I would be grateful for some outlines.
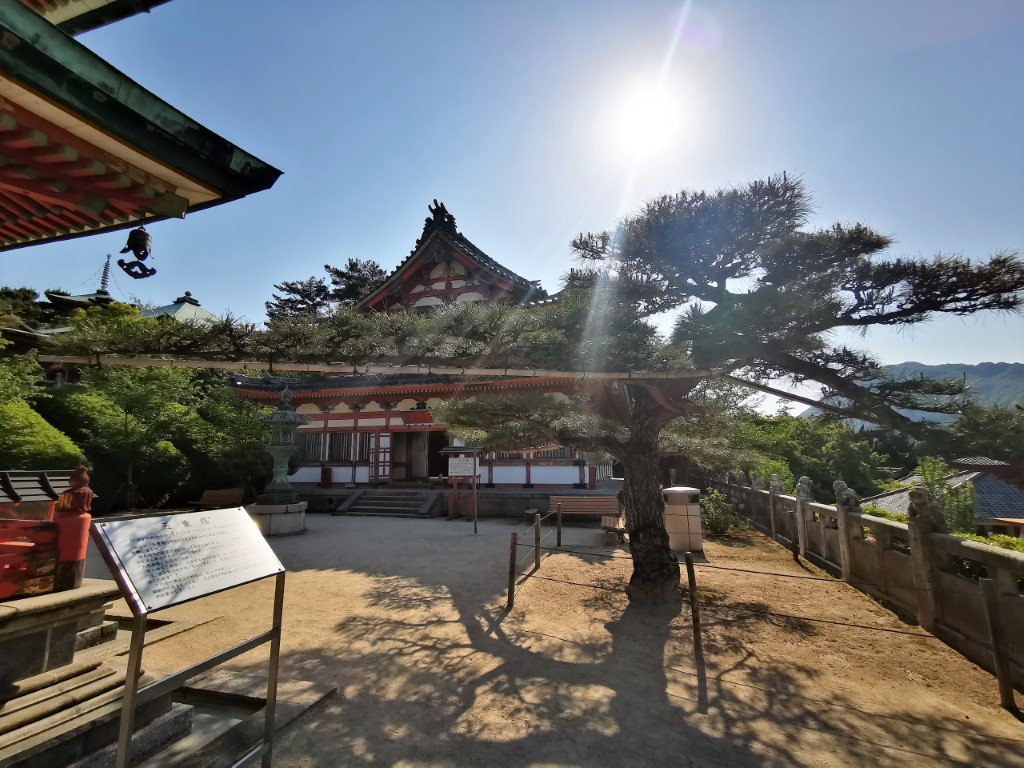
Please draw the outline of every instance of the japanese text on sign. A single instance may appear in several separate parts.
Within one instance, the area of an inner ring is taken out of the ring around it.
[[[173,515],[93,522],[97,544],[106,550],[107,559],[117,567],[122,585],[128,590],[138,612],[150,612],[278,573],[284,568],[244,509],[236,508]]]

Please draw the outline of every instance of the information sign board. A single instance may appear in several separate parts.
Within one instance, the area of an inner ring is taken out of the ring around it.
[[[112,569],[136,615],[151,612],[283,572],[284,568],[255,524],[242,507],[237,508],[112,520],[94,520],[92,526],[93,538]]]
[[[463,476],[470,477],[475,474],[475,459],[472,457],[449,457],[449,461],[448,472],[449,476]]]

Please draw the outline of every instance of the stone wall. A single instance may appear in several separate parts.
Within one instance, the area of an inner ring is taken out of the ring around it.
[[[1024,554],[926,530],[919,522],[902,523],[741,484],[728,477],[705,477],[705,486],[719,490],[745,506],[743,513],[755,528],[790,549],[795,547],[801,556],[871,596],[907,620],[916,622],[978,665],[994,672],[994,663],[988,617],[979,579],[991,579],[994,589],[993,618],[1000,628],[1014,686],[1024,692],[1024,573]]]

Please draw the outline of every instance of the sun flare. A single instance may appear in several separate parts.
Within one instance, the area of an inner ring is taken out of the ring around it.
[[[637,158],[649,156],[666,148],[676,136],[678,125],[678,114],[675,104],[663,88],[647,88],[631,89],[629,93],[623,97],[616,109],[615,132],[621,147]]]

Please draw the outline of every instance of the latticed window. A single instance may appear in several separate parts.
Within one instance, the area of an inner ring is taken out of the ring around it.
[[[299,454],[303,462],[317,463],[321,461],[323,456],[324,437],[324,433],[320,432],[307,432],[309,433],[298,432],[296,436]]]
[[[336,463],[341,462],[348,462],[352,460],[352,433],[333,433],[329,435],[328,461]]]
[[[356,440],[356,461],[369,461],[370,455],[370,438],[371,436],[369,432],[361,432],[355,434]]]
[[[571,458],[571,449],[568,447],[560,447],[553,449],[538,451],[534,452],[534,458],[539,459],[564,459]]]

